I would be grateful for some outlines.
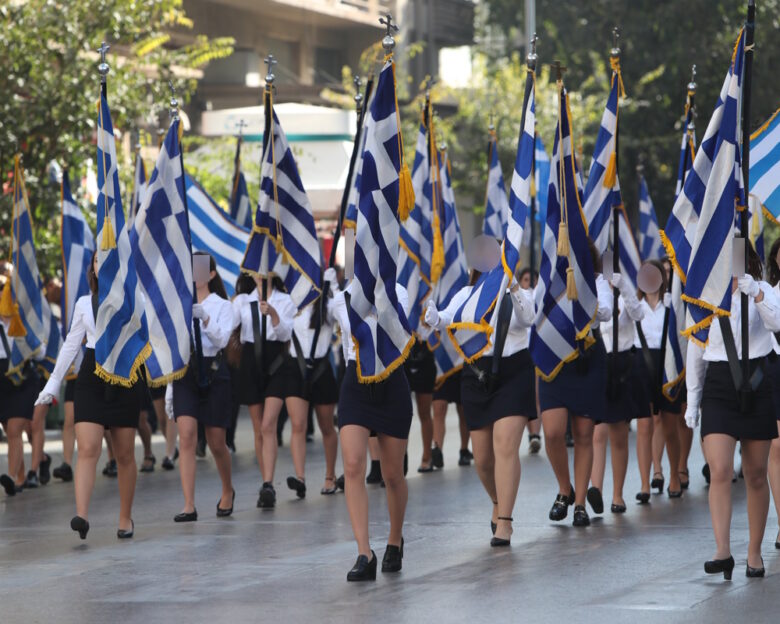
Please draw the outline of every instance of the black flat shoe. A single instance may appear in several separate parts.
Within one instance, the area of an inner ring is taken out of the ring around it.
[[[37,473],[31,470],[28,473],[23,485],[24,488],[29,489],[36,489],[39,485],[39,481]]]
[[[366,478],[366,484],[378,484],[382,479],[381,472],[381,468],[379,460],[372,460],[369,473]]]
[[[131,518],[131,530],[127,531],[128,530],[119,529],[117,532],[117,539],[129,539],[133,538],[134,534],[134,523]]]
[[[102,472],[103,475],[109,477],[117,477],[118,473],[117,465],[116,460],[109,460],[104,468]]]
[[[539,434],[529,434],[529,450],[531,454],[537,454],[541,449],[541,438]]]
[[[40,463],[39,468],[39,480],[41,485],[45,485],[50,482],[51,476],[50,467],[52,462],[52,458],[48,454],[44,454],[44,456]]]
[[[434,471],[434,468],[432,464],[424,465],[422,464],[418,467],[417,472],[420,473],[430,473]]]
[[[586,498],[593,510],[597,514],[602,514],[604,510],[604,505],[603,498],[601,492],[598,488],[594,487],[590,487],[587,492]]]
[[[339,490],[344,491],[345,484],[345,480],[344,475],[342,475],[337,478],[335,482],[336,486]]]
[[[671,499],[681,498],[683,493],[682,489],[676,491],[672,491],[671,488],[667,488],[668,497]]]
[[[490,547],[506,547],[511,545],[511,540],[497,537],[493,537],[490,542]],[[510,517],[503,517],[499,516],[497,519],[507,521],[511,523],[514,519]]]
[[[636,494],[636,499],[639,503],[640,504],[647,504],[650,502],[651,494],[648,492],[640,492]]]
[[[64,482],[68,482],[72,481],[73,477],[73,472],[71,466],[64,462],[61,465],[53,470],[52,474],[55,478],[60,479]]]
[[[586,527],[590,525],[590,520],[586,510],[583,505],[576,505],[574,511],[573,522],[573,526],[580,527]]]
[[[685,490],[689,489],[690,481],[689,475],[689,471],[686,469],[687,470],[678,471],[678,474],[685,477],[685,481],[684,482],[681,478],[681,487],[684,491]]]
[[[390,572],[399,572],[402,568],[402,564],[404,544],[404,541],[402,537],[400,547],[388,544],[384,555],[381,570],[383,573]]]
[[[702,469],[702,475],[705,479],[707,485],[710,485],[711,477],[709,465],[705,463]]]
[[[262,508],[271,509],[275,507],[276,499],[276,492],[271,482],[264,482],[259,493],[259,497],[257,503],[257,508]]]
[[[233,510],[235,498],[235,491],[233,488],[232,493],[232,499],[230,508],[226,509],[222,509],[219,505],[221,500],[218,500],[217,505],[216,517],[227,517],[233,514]]]
[[[462,467],[469,466],[471,465],[471,457],[468,449],[460,449],[459,456],[458,465]]]
[[[431,452],[432,454],[432,466],[438,469],[442,469],[444,466],[443,454],[441,449],[438,446],[434,445]]]
[[[70,525],[72,530],[78,532],[81,539],[85,540],[90,527],[89,522],[83,518],[79,516],[74,516],[71,521]]]
[[[347,573],[347,582],[358,582],[363,581],[376,580],[377,557],[372,549],[371,553],[372,557],[370,561],[365,555],[359,555],[352,569]]]
[[[615,514],[621,514],[625,513],[627,509],[625,504],[617,504],[613,503],[611,506],[611,512]]]
[[[174,522],[178,523],[193,522],[197,521],[198,517],[197,510],[192,511],[194,512],[182,512],[178,514],[174,517]]]
[[[4,489],[8,496],[15,496],[16,492],[16,487],[14,481],[7,474],[2,474],[0,477],[0,484]]]
[[[306,494],[306,488],[305,481],[297,477],[289,476],[286,482],[289,489],[295,491],[298,498],[301,499],[305,498]]]
[[[164,456],[162,461],[161,463],[161,467],[165,470],[169,471],[174,469],[175,467],[173,460],[167,456]]]
[[[729,558],[725,559],[705,561],[704,570],[706,574],[723,574],[724,580],[731,580],[733,571],[735,564],[733,557],[730,556]]]
[[[552,507],[549,513],[549,519],[555,521],[560,521],[566,518],[568,513],[568,507],[574,503],[574,491],[572,486],[569,496],[564,495],[559,493],[556,498]]]
[[[335,477],[326,477],[324,481],[333,483],[333,487],[324,487],[320,490],[321,495],[335,495],[338,491],[337,481]]]
[[[653,478],[651,482],[651,489],[657,489],[659,494],[663,493],[663,489],[665,481],[663,474],[659,472],[653,473]],[[660,478],[657,478],[656,475],[660,475]]]
[[[754,568],[747,564],[746,567],[746,577],[751,578],[761,578],[765,577],[765,568],[763,564],[763,558],[762,561],[762,566],[759,568]]]
[[[156,460],[156,457],[154,455],[145,457],[139,470],[139,472],[144,473],[149,473],[154,472]]]

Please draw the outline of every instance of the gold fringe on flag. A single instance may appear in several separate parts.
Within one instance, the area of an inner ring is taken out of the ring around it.
[[[406,162],[403,162],[399,175],[399,192],[398,213],[400,221],[405,221],[414,207],[415,197],[410,171]]]
[[[0,316],[11,317],[8,332],[8,337],[24,337],[27,333],[20,316],[18,306],[13,300],[10,277],[4,287],[0,299]]]
[[[608,165],[606,169],[603,183],[603,187],[611,189],[614,188],[616,182],[617,172],[617,162],[616,153],[612,152],[609,159]]]
[[[568,267],[566,271],[567,273],[566,286],[566,290],[567,298],[572,301],[577,300],[578,296],[575,278],[574,274],[574,270],[572,267]]]
[[[568,257],[569,253],[569,238],[567,225],[563,220],[559,222],[557,245],[557,255],[560,257]]]

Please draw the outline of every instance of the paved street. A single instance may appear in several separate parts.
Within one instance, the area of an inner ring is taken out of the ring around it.
[[[259,477],[254,459],[248,415],[242,412],[238,452],[234,459],[237,510],[231,519],[217,519],[213,513],[220,489],[212,461],[198,461],[197,504],[201,520],[186,526],[172,522],[182,503],[177,472],[161,472],[162,438],[154,444],[159,466],[154,474],[139,476],[134,512],[136,538],[122,543],[115,538],[118,501],[115,481],[98,475],[90,516],[91,531],[84,543],[68,527],[74,508],[72,486],[55,481],[37,491],[0,499],[0,621],[4,623],[171,622],[511,622],[665,622],[775,622],[780,608],[780,557],[773,547],[777,519],[772,508],[764,548],[768,578],[748,581],[744,576],[747,536],[743,482],[734,485],[733,553],[738,563],[731,584],[703,574],[702,563],[714,553],[698,447],[691,462],[691,488],[681,501],[654,494],[651,506],[639,507],[632,502],[639,485],[633,453],[625,495],[630,510],[622,517],[607,513],[587,529],[574,529],[569,520],[558,525],[546,517],[556,491],[554,477],[544,454],[529,457],[526,441],[521,450],[523,474],[515,515],[512,549],[490,549],[490,505],[473,468],[458,468],[456,420],[451,412],[443,472],[425,475],[415,473],[420,454],[419,428],[414,425],[410,447],[410,472],[404,568],[400,575],[379,575],[375,584],[347,584],[344,577],[357,556],[342,494],[326,498],[318,493],[325,470],[319,437],[308,448],[309,497],[299,502],[283,483],[292,468],[287,445],[281,450],[276,479],[279,502],[274,512],[255,509]],[[383,490],[371,485],[372,544],[381,559],[387,534]],[[609,473],[605,490],[611,492]]]

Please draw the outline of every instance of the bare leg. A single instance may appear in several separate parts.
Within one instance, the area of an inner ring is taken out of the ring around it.
[[[49,405],[39,405],[34,407],[30,435],[31,433],[30,441],[32,449],[30,470],[37,473],[44,454],[45,430],[45,423],[47,414],[49,409]]]
[[[653,417],[636,418],[637,430],[636,448],[637,454],[637,460],[641,482],[641,487],[640,492],[646,493],[650,493],[650,475],[652,460],[652,446],[654,423]]]
[[[423,452],[421,462],[421,467],[428,467],[431,463],[431,448],[433,437],[433,423],[431,415],[432,394],[428,393],[421,393],[417,392],[415,395],[418,415],[421,426]]]
[[[88,422],[81,422],[74,425],[77,443],[78,455],[75,470],[75,488],[76,510],[77,515],[88,520],[89,504],[95,480],[96,466],[101,453],[104,428],[100,425]]]
[[[710,468],[711,478],[709,492],[709,504],[712,523],[716,544],[715,559],[726,559],[731,555],[730,546],[730,527],[732,512],[731,483],[733,472],[733,459],[736,443],[735,439],[723,434],[709,434],[704,438],[703,442]]]
[[[408,497],[407,483],[403,473],[404,456],[406,452],[407,440],[384,435],[380,435],[378,439],[382,457],[381,468],[386,487],[386,492],[390,522],[390,531],[388,539],[388,545],[400,546],[403,533],[403,524]]]
[[[355,425],[346,425],[340,429],[340,438],[345,480],[345,496],[354,536],[358,546],[358,554],[371,558],[371,552],[368,531],[368,499],[365,482],[366,466],[366,449],[368,445],[369,429]]]
[[[592,485],[603,492],[603,485],[606,467],[606,461],[607,443],[610,424],[602,423],[595,426],[593,437],[593,444],[594,454],[591,479]]]
[[[224,428],[206,426],[205,429],[206,440],[216,464],[221,481],[222,487],[221,497],[219,507],[223,509],[230,509],[233,505],[233,489],[231,475],[231,461],[230,452],[226,443],[226,432]]]
[[[678,473],[680,473],[680,478],[689,481],[688,461],[693,442],[694,431],[687,426],[684,419],[685,405],[683,405],[683,411],[677,419],[677,427],[680,450],[678,469]]]
[[[262,461],[263,455],[263,441],[262,426],[263,404],[257,404],[253,405],[249,405],[248,408],[253,427],[254,437],[254,445],[258,466],[262,475],[263,465]],[[274,431],[274,437],[276,435]]]
[[[137,468],[134,451],[135,433],[135,428],[121,427],[123,428],[112,428],[112,438],[118,470],[118,479],[120,502],[119,529],[131,531],[132,525],[132,506],[134,497],[137,475]]]
[[[778,518],[778,523],[780,526],[780,437],[771,441],[768,470],[769,476],[769,481],[776,510],[776,514]],[[776,542],[780,541],[780,530],[775,539]],[[778,421],[778,432],[780,435],[780,421]]]
[[[335,409],[335,405],[316,405],[315,412],[322,437],[326,463],[326,471],[324,488],[334,487],[336,474],[335,469],[336,460],[338,449],[338,437],[335,430],[333,417]]]
[[[103,435],[106,446],[107,454],[110,461],[115,461],[115,457],[111,435],[110,430],[105,430]]]
[[[628,459],[628,446],[629,422],[620,422],[609,425],[610,450],[611,458],[613,481],[613,490],[612,503],[620,505],[625,505],[623,494],[623,489],[627,471]]]
[[[266,398],[263,406],[261,431],[262,439],[262,465],[261,470],[264,482],[273,482],[276,461],[278,452],[277,431],[277,425],[278,417],[282,407],[283,400],[275,397]]]
[[[308,401],[298,397],[287,397],[285,402],[292,429],[290,445],[294,468],[297,477],[302,480],[305,480],[306,438],[308,407]]]
[[[434,400],[432,404],[433,410],[433,442],[439,449],[443,449],[444,438],[446,433],[446,416],[448,405],[447,401],[441,400]]]
[[[521,467],[519,455],[519,449],[525,427],[528,421],[525,416],[512,416],[499,419],[493,425],[492,437],[495,460],[495,479],[499,518],[512,517],[521,475]],[[510,539],[512,532],[511,521],[499,520],[497,524],[496,537],[504,539]]]
[[[529,421],[527,426],[529,435],[540,435],[542,428],[542,422],[540,418],[536,418],[535,420]]]
[[[559,488],[559,494],[566,496],[570,495],[571,482],[565,438],[568,416],[568,410],[564,408],[556,408],[542,412],[541,417],[545,434],[545,450],[554,472]],[[584,501],[585,491],[581,495]]]
[[[493,445],[493,425],[471,431],[472,446],[477,473],[484,488],[493,503],[491,522],[497,523],[498,512],[497,501],[497,495],[495,477],[495,459]]]
[[[22,436],[28,421],[23,418],[9,418],[6,424],[6,430],[8,449],[8,469],[9,475],[16,479],[16,484],[21,486],[25,478],[23,467],[23,440]],[[19,479],[19,473],[21,469],[21,482]]]
[[[680,476],[678,469],[680,458],[680,442],[678,432],[678,423],[680,415],[667,412],[660,412],[661,419],[666,448],[670,468],[669,489],[672,492],[681,491]]]
[[[575,493],[575,505],[584,505],[591,474],[593,462],[593,437],[594,423],[590,418],[574,415],[572,419],[572,432],[575,444],[574,453]]]
[[[150,467],[154,468],[150,458],[153,456],[151,442],[151,428],[149,424],[147,412],[146,410],[142,410],[139,415],[137,431],[142,442],[144,455],[144,466]]]
[[[769,500],[770,494],[767,479],[767,472],[770,441],[758,440],[742,440],[742,467],[747,495],[747,509],[749,526],[748,565],[755,568],[763,568],[763,562],[761,556],[761,545],[764,536],[769,506]]]
[[[196,459],[195,451],[197,443],[197,419],[191,416],[179,415],[175,422],[179,433],[180,443],[179,469],[184,501],[183,513],[192,513],[195,509],[195,503],[194,499],[195,489]]]
[[[64,420],[62,433],[63,455],[63,460],[67,465],[73,466],[73,457],[75,441],[74,418],[74,405],[73,401],[64,402]]]
[[[652,417],[653,422],[652,437],[652,455],[653,473],[663,475],[663,465],[662,461],[665,438],[664,435],[664,431],[660,415],[654,414]]]
[[[456,407],[459,419],[459,428],[461,444],[460,449],[467,450],[469,445],[470,433],[466,422],[464,413],[462,405],[458,404]]]

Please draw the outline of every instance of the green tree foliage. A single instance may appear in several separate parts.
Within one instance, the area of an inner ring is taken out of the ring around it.
[[[104,39],[112,46],[109,57],[108,97],[114,125],[122,137],[156,122],[149,115],[156,110],[167,122],[168,80],[174,83],[180,100],[186,102],[197,86],[197,71],[211,60],[232,54],[232,38],[209,39],[188,33],[193,25],[182,10],[182,0],[92,0],[88,2],[40,0],[0,0],[0,143],[0,166],[4,186],[0,204],[0,256],[8,252],[12,207],[9,186],[15,152],[22,152],[28,192],[34,220],[39,265],[44,273],[51,274],[59,270],[59,184],[51,182],[48,170],[52,161],[69,166],[75,179],[85,171],[87,161],[95,157],[96,102],[99,96],[98,56],[95,50]],[[127,187],[132,176],[132,164],[126,157],[130,150],[120,150],[120,172]],[[174,40],[188,43],[174,45]]]

